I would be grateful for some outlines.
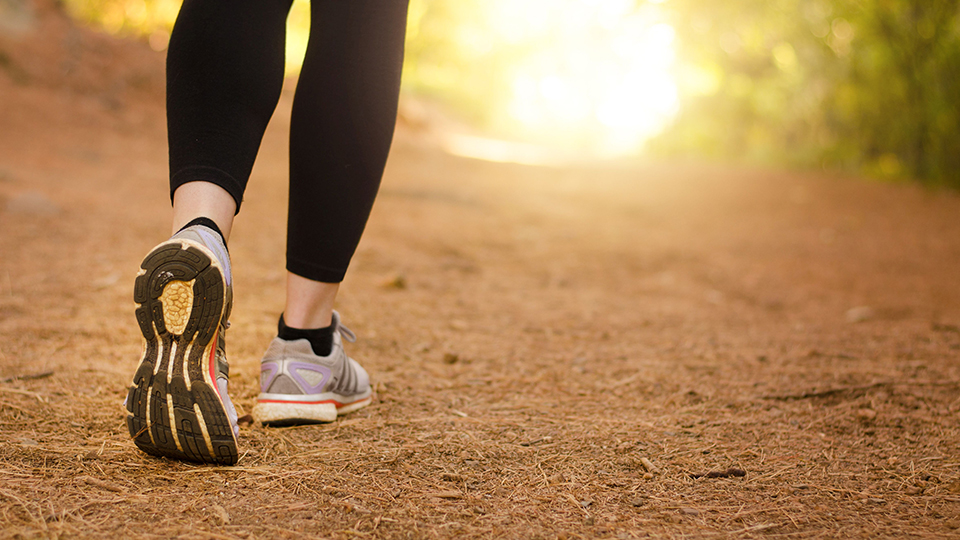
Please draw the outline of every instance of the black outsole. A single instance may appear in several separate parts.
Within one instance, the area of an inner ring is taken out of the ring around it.
[[[196,247],[172,241],[156,247],[142,262],[141,268],[146,272],[136,278],[134,293],[137,320],[146,342],[145,351],[127,396],[128,429],[136,445],[147,454],[187,461],[224,465],[234,465],[238,459],[237,443],[228,416],[215,388],[205,381],[203,370],[204,352],[216,337],[224,309],[225,296],[224,279],[220,269],[211,265],[210,257]],[[174,280],[188,282],[194,279],[192,311],[183,333],[175,336],[165,326],[161,296],[166,285]],[[207,444],[196,409],[205,425],[211,444]],[[175,349],[171,374],[171,351]],[[192,384],[187,389],[187,377]]]

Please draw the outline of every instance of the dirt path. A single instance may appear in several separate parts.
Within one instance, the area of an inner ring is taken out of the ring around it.
[[[668,537],[791,538],[960,537],[960,196],[849,179],[679,164],[626,164],[555,168],[497,164],[452,157],[403,130],[397,138],[380,198],[345,285],[338,309],[361,338],[349,351],[371,371],[378,392],[375,405],[327,426],[274,429],[243,426],[240,464],[232,468],[201,467],[149,458],[128,440],[120,405],[141,348],[131,300],[132,279],[143,253],[168,234],[163,111],[149,90],[127,101],[105,100],[103,93],[16,82],[0,72],[0,470],[0,537],[287,538],[623,538]],[[287,94],[267,138],[232,239],[237,297],[229,342],[234,402],[249,412],[258,391],[258,358],[273,334],[282,299]],[[694,477],[731,468],[746,472],[730,478]]]

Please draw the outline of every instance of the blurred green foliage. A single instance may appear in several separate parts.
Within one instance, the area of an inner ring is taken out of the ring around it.
[[[520,41],[497,40],[497,17],[487,6],[487,0],[411,0],[408,19],[408,32],[405,55],[404,74],[404,90],[422,95],[442,104],[462,118],[477,125],[489,127],[495,123],[499,105],[509,101],[515,61],[530,45]]]
[[[501,70],[491,69],[493,60],[485,55],[490,51],[475,25],[486,22],[483,0],[459,0],[455,2],[432,0],[411,0],[408,23],[408,35],[404,83],[407,89],[431,96],[447,103],[478,124],[488,118],[490,89],[499,85],[490,82]],[[63,0],[68,12],[75,18],[116,35],[145,37],[156,50],[165,49],[182,0]],[[287,55],[288,72],[296,73],[303,58],[309,32],[310,17],[308,0],[295,0],[288,21],[287,36],[288,40]]]
[[[482,0],[410,0],[404,76],[404,90],[426,96],[447,106],[450,111],[475,124],[486,126],[495,123],[497,106],[509,100],[514,69],[511,61],[531,48],[530,37],[496,42],[491,36],[502,34],[503,18],[491,7],[493,2]],[[182,0],[62,0],[73,17],[116,35],[146,37],[155,49],[164,50]],[[309,0],[295,0],[288,21],[287,36],[288,40],[287,57],[288,72],[296,73],[302,60],[309,32]]]
[[[682,106],[674,122],[647,144],[647,150],[664,156],[691,155],[856,171],[883,178],[908,179],[960,188],[960,0],[629,0],[640,10],[657,3],[676,31],[676,79]],[[496,127],[510,100],[521,57],[542,53],[558,35],[547,30],[518,32],[509,3],[480,0],[411,0],[404,82],[406,91],[430,96],[476,124]],[[95,23],[113,33],[147,36],[154,49],[164,49],[180,0],[64,0],[73,16]],[[301,58],[310,19],[306,0],[297,0],[289,22],[288,64],[295,67]]]
[[[652,143],[651,148],[659,153],[735,157],[857,171],[883,178],[911,178],[927,183],[960,188],[960,17],[957,0],[671,0],[668,4],[678,36],[677,45],[682,68],[679,76],[684,108],[672,126]]]
[[[75,18],[98,26],[112,34],[139,35],[151,35],[157,32],[168,36],[180,7],[181,1],[177,0],[62,0],[68,11]]]

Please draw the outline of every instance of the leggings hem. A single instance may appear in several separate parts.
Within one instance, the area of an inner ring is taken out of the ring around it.
[[[346,273],[346,269],[333,269],[319,266],[302,261],[292,260],[288,258],[286,266],[287,271],[310,280],[328,283],[339,283],[343,281]]]
[[[184,168],[173,174],[170,180],[170,195],[172,204],[175,191],[181,186],[188,183],[201,181],[211,183],[219,186],[226,190],[233,198],[236,204],[236,210],[235,214],[239,214],[243,196],[243,185],[228,173],[218,168],[209,166],[193,166]]]

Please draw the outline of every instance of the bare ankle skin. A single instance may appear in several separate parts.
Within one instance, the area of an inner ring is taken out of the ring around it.
[[[339,289],[339,283],[327,283],[310,280],[295,274],[288,272],[287,277],[287,288],[286,305],[284,311],[284,320],[287,326],[294,328],[309,329],[326,327],[332,323],[332,313],[335,299]]]
[[[207,182],[198,181],[181,185],[174,193],[173,204],[173,217],[172,230],[174,234],[192,220],[202,216],[211,219],[218,225],[225,240],[229,239],[236,210],[236,203],[232,196],[224,189],[218,185]]]

